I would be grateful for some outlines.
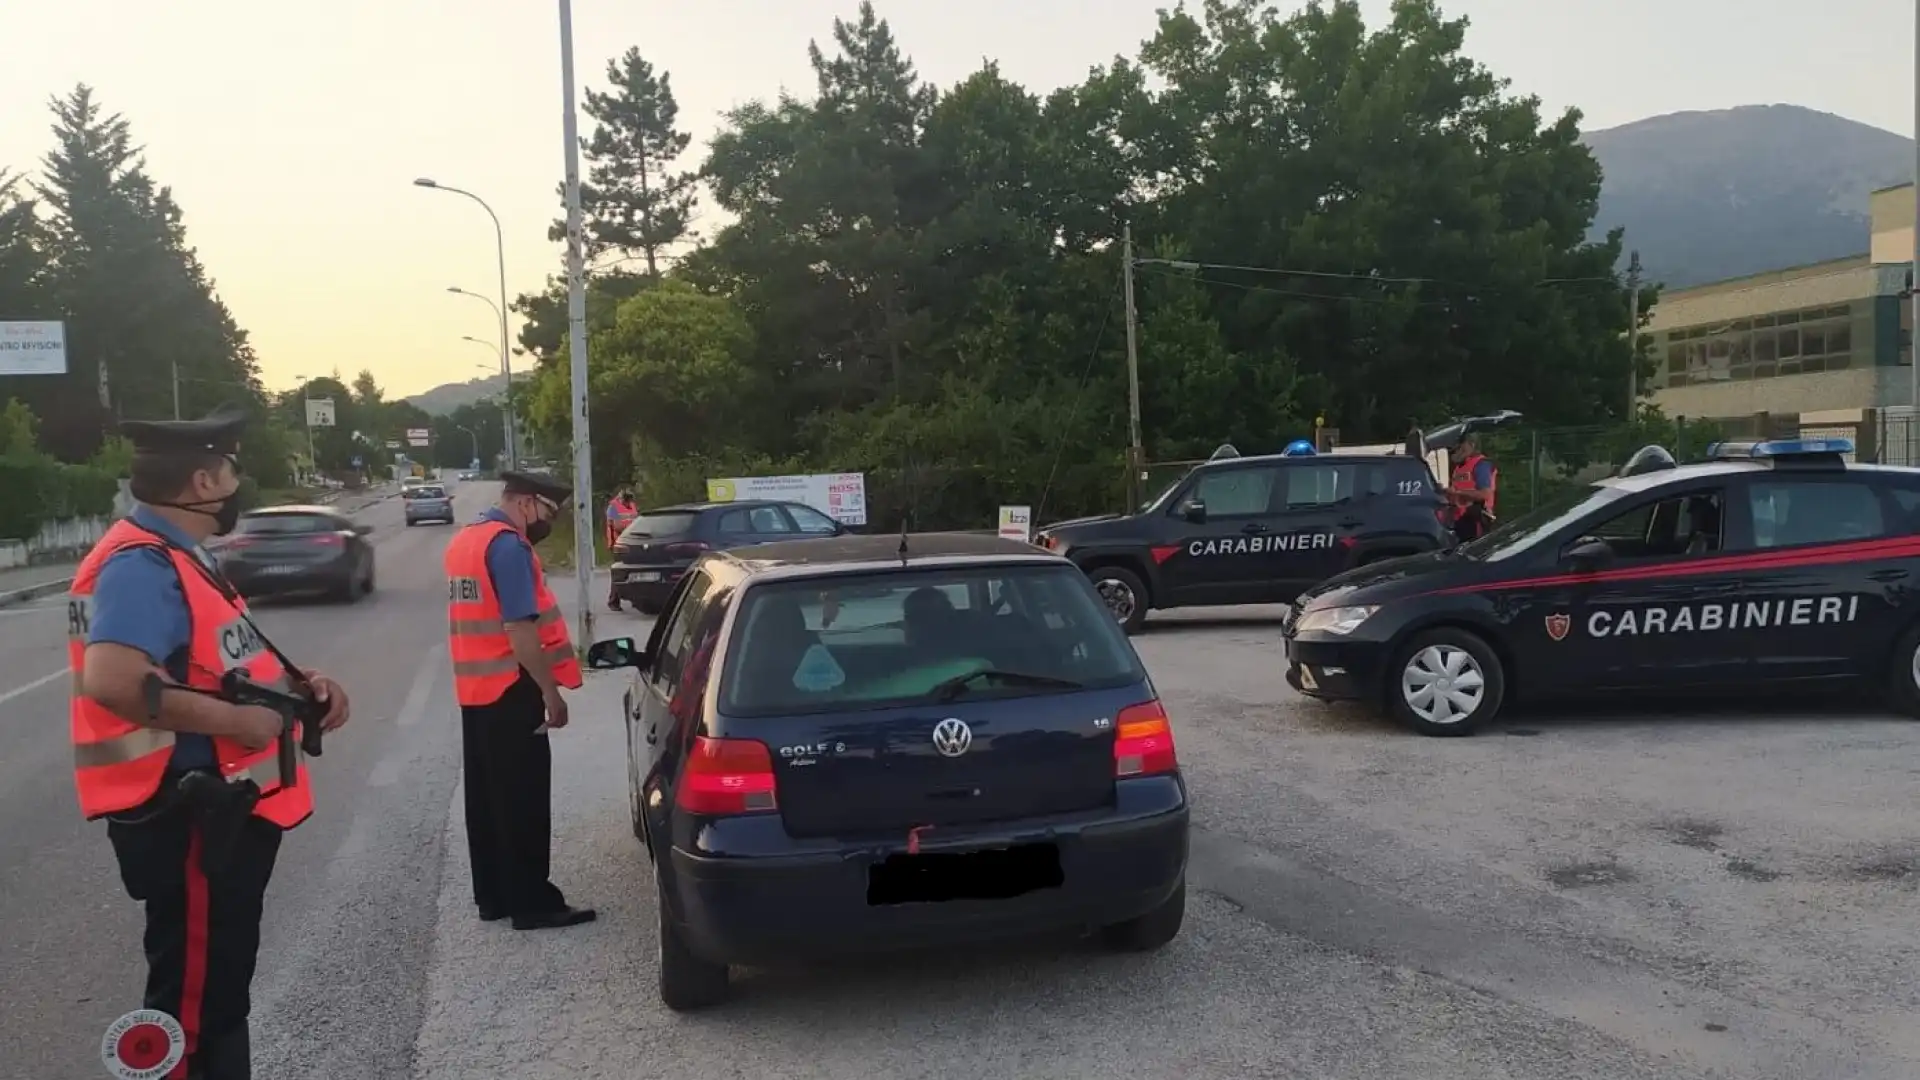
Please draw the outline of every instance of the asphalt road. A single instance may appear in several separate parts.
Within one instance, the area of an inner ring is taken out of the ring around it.
[[[677,1017],[657,1003],[649,878],[627,826],[617,673],[591,673],[555,746],[556,881],[602,920],[562,932],[522,934],[472,918],[458,796],[457,741],[441,643],[438,555],[446,530],[401,530],[393,504],[367,514],[380,541],[381,591],[363,607],[266,608],[262,621],[294,655],[342,675],[356,695],[356,720],[316,768],[322,814],[289,838],[273,890],[256,1000],[256,1076],[395,1080],[711,1078],[1288,1077],[1430,1080],[1524,1078],[1901,1078],[1920,1074],[1920,983],[1911,977],[1920,835],[1908,809],[1920,759],[1920,726],[1864,712],[1830,716],[1740,708],[1701,717],[1645,711],[1523,716],[1470,740],[1418,739],[1358,710],[1306,703],[1278,680],[1271,612],[1159,617],[1136,642],[1169,706],[1197,806],[1188,920],[1183,936],[1156,956],[1115,956],[1065,940],[740,975],[736,1000],[715,1012]],[[72,814],[58,681],[1,704],[0,986],[7,987],[2,1060],[35,1078],[96,1077],[99,1031],[138,997],[137,915],[114,881],[103,837]],[[0,695],[60,669],[57,613],[0,614]],[[637,616],[600,616],[602,636],[647,629]],[[485,492],[460,494],[465,514]]]

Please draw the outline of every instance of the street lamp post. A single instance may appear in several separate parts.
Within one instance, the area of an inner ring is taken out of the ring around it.
[[[515,432],[511,379],[510,374],[507,383],[503,389],[499,401],[503,424],[503,437],[510,445],[513,441]],[[462,335],[462,340],[474,343],[491,351],[494,346],[470,335]],[[509,453],[509,461],[517,461],[517,453]],[[481,364],[475,366],[487,370]]]
[[[580,143],[576,111],[571,1],[558,0],[561,59],[567,221],[566,236],[574,481],[576,564],[578,581],[579,645],[584,648],[593,641],[593,577],[595,572],[592,473],[588,397],[588,338],[586,326],[585,273],[582,230],[583,224],[580,183]]]
[[[465,432],[469,435],[472,442],[471,463],[470,468],[478,468],[480,463],[479,444],[477,433],[471,428],[461,425],[454,425],[457,429]]]
[[[497,215],[486,201],[470,191],[441,184],[429,177],[414,180],[415,186],[461,195],[474,201],[485,210],[494,224],[496,237],[499,300],[496,308],[499,317],[500,357],[500,369],[511,385],[511,373],[507,316],[508,302],[505,273],[504,248],[504,235]],[[508,413],[506,437],[510,469],[518,469],[518,460],[511,413]]]
[[[503,393],[502,403],[505,438],[509,448],[510,468],[517,468],[516,424],[511,404],[512,369],[509,363],[502,362],[500,372],[506,380],[508,393]],[[456,286],[449,286],[447,292],[480,300],[498,313],[503,311],[488,298]],[[495,346],[470,335],[462,335],[462,340],[473,342],[493,352]]]

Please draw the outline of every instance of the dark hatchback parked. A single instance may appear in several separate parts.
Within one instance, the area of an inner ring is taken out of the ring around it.
[[[1025,544],[977,535],[914,535],[903,558],[900,536],[857,536],[765,546],[705,556],[685,579],[643,649],[627,638],[596,643],[589,666],[638,668],[626,702],[631,821],[654,866],[662,999],[673,1009],[701,1008],[725,997],[729,967],[852,952],[955,944],[1045,930],[1095,929],[1117,949],[1155,950],[1176,936],[1183,922],[1189,805],[1167,717],[1134,650],[1075,566]]]
[[[693,562],[706,552],[779,541],[837,536],[848,530],[826,514],[804,504],[775,501],[738,501],[723,503],[682,504],[645,511],[616,539],[612,575],[614,595],[648,615],[659,615],[671,593]]]
[[[371,529],[328,507],[291,505],[259,509],[243,514],[236,528],[214,551],[218,566],[231,583],[245,596],[256,597],[298,594],[323,594],[352,602],[375,590],[375,564],[373,547],[366,539]]]

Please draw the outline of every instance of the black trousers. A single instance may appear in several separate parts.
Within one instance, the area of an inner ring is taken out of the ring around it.
[[[258,818],[249,819],[223,868],[211,877],[202,870],[200,830],[188,810],[176,808],[133,824],[109,820],[108,832],[125,888],[145,909],[144,951],[149,966],[143,1005],[177,1018],[186,1034],[188,1055],[166,1080],[249,1080],[251,1072],[248,1022],[264,899],[282,839],[282,829]]]
[[[550,882],[551,818],[551,748],[547,734],[534,732],[546,719],[538,685],[523,670],[518,680],[494,704],[462,707],[465,811],[475,902],[484,917],[543,914],[565,908],[564,894]]]

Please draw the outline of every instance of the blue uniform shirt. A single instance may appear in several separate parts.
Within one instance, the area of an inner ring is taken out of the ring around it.
[[[1475,463],[1472,473],[1473,482],[1476,490],[1490,490],[1494,480],[1494,467],[1491,461],[1483,459]]]
[[[88,643],[113,643],[140,651],[178,683],[187,681],[185,658],[191,635],[190,615],[178,571],[168,552],[151,546],[119,551],[102,566],[94,587]],[[137,505],[130,519],[136,524],[162,536],[211,565],[211,560],[197,542],[145,505]],[[171,760],[175,768],[213,767],[217,762],[209,736],[178,732]]]
[[[535,619],[539,611],[535,591],[534,557],[531,547],[523,536],[516,530],[499,533],[489,544],[486,555],[489,576],[500,603],[503,619],[509,622]],[[513,524],[503,511],[494,508],[482,515],[480,520]]]

